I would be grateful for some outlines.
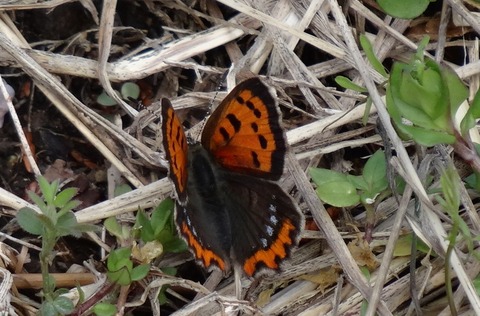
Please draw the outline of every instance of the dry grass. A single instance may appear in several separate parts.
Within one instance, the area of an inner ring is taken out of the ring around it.
[[[72,55],[59,50],[44,51],[31,46],[17,26],[15,13],[42,8],[54,9],[72,0],[39,1],[0,1],[0,62],[5,72],[25,73],[48,100],[101,154],[136,189],[119,197],[109,199],[78,211],[76,215],[79,221],[95,223],[111,216],[127,216],[140,207],[149,208],[171,193],[171,183],[165,178],[152,182],[147,171],[165,167],[166,163],[155,140],[142,139],[111,123],[74,95],[67,84],[73,78],[99,81],[104,90],[112,92],[112,83],[134,81],[148,77],[157,80],[157,96],[169,97],[176,109],[206,108],[223,97],[224,92],[214,93],[226,70],[228,88],[247,76],[258,74],[277,90],[288,130],[287,135],[291,150],[285,187],[294,187],[304,213],[320,227],[320,232],[306,229],[303,233],[304,241],[280,274],[259,280],[243,280],[249,303],[233,299],[233,278],[222,281],[217,272],[213,273],[203,287],[178,277],[158,277],[143,290],[144,300],[163,284],[171,284],[170,294],[181,296],[182,288],[209,294],[176,311],[175,315],[218,313],[238,308],[248,313],[295,315],[335,315],[358,314],[363,300],[370,300],[368,315],[413,314],[418,307],[426,314],[447,315],[451,312],[445,300],[444,256],[449,222],[439,218],[439,210],[427,193],[431,188],[423,185],[426,174],[438,180],[438,172],[428,166],[451,158],[448,151],[416,151],[400,141],[391,125],[384,103],[383,79],[366,61],[357,44],[357,34],[367,32],[381,61],[404,60],[415,50],[418,39],[428,32],[434,38],[428,48],[438,60],[452,67],[468,86],[472,95],[478,90],[480,66],[477,36],[480,32],[480,19],[465,8],[459,0],[448,0],[438,12],[442,17],[438,27],[416,29],[410,26],[421,20],[410,21],[387,18],[368,1],[347,0],[341,8],[335,0],[289,1],[241,1],[234,0],[200,1],[191,7],[180,1],[145,1],[145,8],[164,24],[163,36],[153,39],[143,38],[142,44],[135,49],[115,44],[115,35],[125,29],[115,25],[116,1],[106,1],[99,14],[91,0],[79,1],[98,27],[71,34],[63,44],[74,45],[86,44],[97,54]],[[373,242],[369,245],[362,244],[363,211],[354,209],[355,217],[344,216],[334,223],[315,193],[308,177],[307,167],[321,165],[348,172],[348,161],[359,161],[355,153],[369,154],[382,146],[382,141],[373,127],[379,118],[397,155],[389,163],[409,184],[399,201],[392,197],[379,204]],[[460,315],[480,314],[480,300],[473,287],[472,280],[480,271],[480,264],[459,249],[450,257],[455,279],[454,299]],[[22,272],[21,262],[12,264],[8,258],[16,258],[12,249],[6,245],[2,249],[3,274],[2,299],[11,299],[18,313],[31,314],[36,304],[11,286],[11,273]],[[397,238],[412,231],[432,247],[439,256],[417,253],[410,256],[392,256]],[[366,128],[360,123],[365,110],[364,98],[351,92],[338,92],[332,78],[341,74],[366,87],[374,103]],[[475,203],[467,190],[462,187],[463,216],[475,236],[480,230],[480,222]],[[6,215],[30,203],[0,187],[0,202]],[[450,18],[450,7],[456,17],[461,16],[466,22],[459,35],[445,27]],[[367,282],[359,267],[363,256],[369,256],[371,283]],[[23,250],[21,258],[28,252],[37,253],[31,244],[16,239],[8,242]],[[139,113],[123,100],[117,99],[124,111],[133,117]],[[160,262],[161,266],[177,264],[183,258]],[[128,303],[132,306],[141,301],[140,297],[131,295]],[[91,238],[108,251],[108,246],[92,233]],[[89,33],[98,34],[98,41],[88,39]],[[456,54],[465,50],[465,63]],[[415,205],[420,205],[420,216],[415,215]],[[36,166],[35,159],[30,155],[31,165]],[[151,313],[159,311],[153,303]],[[127,157],[136,157],[135,163]]]

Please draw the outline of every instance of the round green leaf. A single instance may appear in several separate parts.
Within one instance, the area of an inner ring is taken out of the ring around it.
[[[97,97],[97,103],[104,106],[112,106],[117,105],[117,102],[112,98],[104,91]]]
[[[132,269],[131,277],[132,281],[137,281],[142,279],[147,276],[150,270],[150,265],[148,264],[145,264],[137,266],[136,267]]]
[[[121,195],[132,191],[132,189],[128,184],[124,183],[125,184],[121,184],[115,187],[114,192],[114,196],[117,197]]]
[[[123,98],[124,99],[128,99],[133,98],[131,99],[136,99],[139,97],[140,93],[140,89],[138,85],[134,83],[130,82],[127,82],[123,84],[121,88],[121,94]]]
[[[65,315],[69,314],[74,311],[74,306],[72,301],[68,298],[63,296],[59,296],[54,300],[53,304],[58,313],[62,314],[60,315]]]
[[[116,306],[112,304],[106,303],[97,303],[93,308],[93,312],[98,316],[114,316],[117,312]]]
[[[131,284],[132,280],[130,274],[131,271],[125,268],[117,271],[108,271],[106,276],[110,279],[109,280],[120,285],[125,286]]]
[[[19,224],[21,228],[31,234],[38,235],[42,235],[44,226],[42,222],[39,218],[40,215],[32,209],[26,207],[21,209],[17,213],[16,217]]]
[[[330,170],[318,168],[310,168],[310,174],[313,181],[318,185],[316,190],[317,194],[321,200],[331,205],[339,207],[343,207],[355,205],[359,203],[359,196],[357,193],[356,188],[348,179],[346,175]]]
[[[46,316],[58,316],[58,314],[54,305],[53,302],[48,301],[44,301],[41,306],[38,312],[39,315]]]
[[[385,12],[393,17],[404,19],[411,19],[419,16],[425,11],[429,4],[431,0],[376,0],[379,5]]]

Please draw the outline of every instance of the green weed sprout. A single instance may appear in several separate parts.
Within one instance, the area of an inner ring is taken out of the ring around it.
[[[16,217],[20,227],[29,233],[42,237],[42,249],[39,255],[41,270],[43,281],[43,297],[41,306],[38,312],[40,315],[47,316],[66,315],[72,312],[74,308],[73,304],[71,300],[61,295],[68,291],[64,289],[55,289],[56,287],[54,278],[49,273],[49,267],[55,256],[54,247],[59,238],[65,236],[70,235],[76,237],[80,237],[82,233],[96,229],[95,225],[85,224],[79,224],[72,210],[81,203],[73,199],[77,192],[77,188],[70,188],[60,191],[58,179],[50,183],[43,177],[39,177],[38,182],[42,197],[29,190],[28,195],[40,210],[40,214],[31,208],[25,207],[19,210]]]

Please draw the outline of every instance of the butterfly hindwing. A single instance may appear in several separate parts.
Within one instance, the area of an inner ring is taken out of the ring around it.
[[[274,180],[279,179],[283,172],[286,147],[286,139],[280,123],[280,115],[276,100],[266,85],[259,78],[253,78],[242,82],[231,91],[214,112],[207,122],[202,135],[202,143],[205,148],[210,151],[220,165],[227,169]]]
[[[169,176],[175,187],[179,204],[185,204],[187,199],[187,156],[188,146],[186,136],[183,127],[170,102],[168,99],[162,99],[162,105],[161,109],[162,119],[163,120],[162,125],[163,145],[165,150],[166,159],[169,163]]]
[[[221,237],[224,236],[221,230],[224,225],[215,226],[215,223],[203,214],[201,209],[197,207],[195,202],[190,199],[186,205],[181,205],[177,203],[175,213],[176,222],[179,232],[187,243],[196,260],[203,266],[208,269],[214,265],[223,271],[229,270],[230,264],[228,257],[222,246]],[[194,227],[208,227],[208,230],[198,230]],[[192,225],[194,221],[195,226]]]
[[[230,172],[225,172],[225,188],[224,192],[225,206],[229,211],[232,239],[231,251],[235,261],[239,263],[248,277],[256,274],[260,269],[265,268],[276,270],[280,269],[280,263],[288,257],[292,248],[298,244],[300,228],[303,224],[303,216],[294,200],[275,183],[261,178],[248,176]]]

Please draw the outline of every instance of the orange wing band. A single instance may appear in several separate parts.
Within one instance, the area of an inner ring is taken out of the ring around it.
[[[279,267],[277,261],[284,259],[287,255],[286,245],[292,245],[293,241],[290,236],[292,231],[293,232],[297,229],[288,218],[283,224],[277,238],[274,242],[268,249],[264,250],[259,250],[252,256],[246,260],[243,266],[245,272],[248,276],[252,276],[257,270],[257,265],[262,264],[271,269],[278,269]]]
[[[205,267],[207,268],[214,264],[218,266],[222,271],[225,271],[225,261],[218,256],[212,251],[203,247],[195,238],[193,234],[189,228],[186,223],[182,223],[182,232],[186,238],[189,245],[194,252],[196,258],[202,261]]]

